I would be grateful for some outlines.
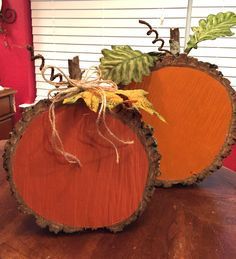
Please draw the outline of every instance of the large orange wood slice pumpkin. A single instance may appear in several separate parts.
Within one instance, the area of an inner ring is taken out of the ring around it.
[[[182,54],[177,57],[171,56],[165,56],[162,60],[158,61],[150,76],[144,78],[142,83],[134,83],[126,87],[131,89],[136,88],[142,88],[149,92],[148,98],[153,104],[157,111],[166,119],[167,123],[162,122],[156,118],[152,117],[143,112],[143,119],[154,127],[155,131],[155,135],[158,140],[160,153],[162,157],[160,165],[161,176],[157,178],[157,184],[168,187],[174,184],[191,184],[200,180],[221,166],[223,158],[228,155],[235,138],[235,92],[230,86],[230,82],[222,76],[215,66],[208,63],[199,62],[196,58],[189,57],[185,54]]]
[[[156,147],[156,143],[152,136],[152,128],[144,124],[140,119],[140,114],[135,110],[120,106],[113,112],[107,111],[106,122],[109,128],[120,138],[126,140],[134,140],[133,144],[129,145],[114,141],[120,155],[120,162],[116,163],[115,149],[99,135],[96,126],[97,114],[91,111],[82,103],[78,103],[70,105],[56,105],[56,125],[66,151],[79,157],[82,164],[81,168],[75,164],[69,164],[61,155],[56,155],[50,142],[52,131],[48,116],[49,101],[41,101],[23,115],[22,119],[16,126],[5,148],[4,161],[4,166],[7,172],[11,188],[20,205],[22,210],[35,216],[38,224],[43,227],[49,226],[50,230],[56,233],[60,231],[71,232],[87,229],[107,228],[113,231],[121,231],[123,227],[136,219],[144,209],[154,190],[154,184],[159,162],[159,157]],[[100,130],[106,135],[105,128],[100,125]]]

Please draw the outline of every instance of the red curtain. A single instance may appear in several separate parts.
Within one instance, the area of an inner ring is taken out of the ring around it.
[[[30,54],[26,47],[28,45],[32,45],[32,34],[31,17],[30,0],[3,0],[2,11],[6,10],[6,8],[10,8],[15,10],[17,17],[15,22],[11,24],[2,23],[2,27],[5,29],[5,33],[0,35],[0,85],[11,88],[17,90],[16,99],[16,106],[17,110],[16,119],[20,118],[20,113],[18,105],[24,103],[31,103],[35,98],[35,86],[34,65],[30,58]]]

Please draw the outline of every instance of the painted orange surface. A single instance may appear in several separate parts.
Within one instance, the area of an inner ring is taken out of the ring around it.
[[[162,156],[160,167],[161,175],[158,179],[165,180],[180,181],[186,179],[194,174],[198,174],[204,169],[210,166],[220,151],[227,137],[231,121],[232,111],[232,105],[231,100],[224,86],[218,81],[206,73],[199,70],[187,67],[177,67],[172,66],[165,67],[155,71],[140,84],[132,84],[128,88],[142,88],[149,92],[148,99],[153,103],[155,108],[166,119],[167,123],[164,123],[157,119],[143,112],[143,119],[155,128],[155,137],[157,138],[159,151]]]
[[[49,141],[51,130],[48,119],[48,112],[44,112],[34,118],[18,143],[12,160],[13,168],[13,178],[16,188],[26,204],[35,212],[46,219],[72,227],[103,227],[119,223],[132,215],[139,206],[147,180],[149,166],[147,156],[144,148],[137,136],[130,128],[118,119],[108,114],[105,119],[109,127],[117,136],[125,140],[134,140],[134,144],[128,145],[118,143],[114,140],[120,155],[120,163],[117,165],[114,149],[98,135],[96,128],[96,114],[90,111],[85,107],[77,104],[58,108],[56,114],[57,128],[67,151],[78,156],[83,164],[81,168],[75,165],[70,165],[54,152]]]

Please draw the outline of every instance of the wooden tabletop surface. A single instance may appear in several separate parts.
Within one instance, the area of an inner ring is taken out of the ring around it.
[[[15,94],[17,91],[10,88],[5,88],[4,90],[0,90],[0,98],[5,96]]]
[[[24,215],[18,211],[16,203],[10,192],[8,183],[5,178],[5,174],[2,168],[0,159],[0,259],[31,258],[54,259],[68,258],[72,259],[77,258],[81,259],[85,258],[104,259],[109,258],[116,259],[143,258],[208,259],[236,258],[236,174],[224,168],[210,176],[200,184],[190,187],[177,187],[169,189],[157,189],[147,209],[139,219],[120,233],[116,234],[105,231],[90,231],[74,234],[60,234],[56,235],[38,227],[31,216]],[[1,156],[4,142],[0,140],[0,156]]]

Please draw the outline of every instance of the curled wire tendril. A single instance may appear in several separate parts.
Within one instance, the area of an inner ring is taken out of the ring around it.
[[[159,38],[159,34],[158,34],[157,30],[153,29],[151,25],[147,22],[143,20],[139,20],[139,23],[143,24],[147,26],[148,26],[149,29],[146,34],[149,36],[150,35],[153,33],[155,34],[155,38],[152,42],[154,45],[157,42],[161,42],[161,44],[158,48],[159,51],[162,51],[170,54],[173,55],[171,52],[171,51],[164,49],[163,50],[164,43],[165,43],[163,39]]]
[[[30,51],[31,55],[31,60],[34,61],[38,59],[42,60],[41,61],[41,64],[39,68],[41,72],[42,70],[45,66],[45,58],[40,54],[34,55],[34,51],[32,46],[27,46],[27,49]],[[62,82],[63,77],[61,73],[54,74],[55,71],[53,67],[51,67],[50,80],[53,81],[57,78],[59,78],[59,82]]]

